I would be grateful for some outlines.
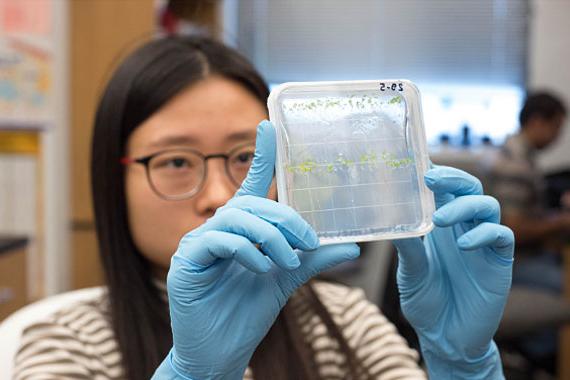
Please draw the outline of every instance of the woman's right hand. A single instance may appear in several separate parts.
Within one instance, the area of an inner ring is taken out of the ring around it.
[[[174,347],[155,374],[155,378],[173,378],[177,376],[188,379],[241,379],[253,353],[272,325],[288,299],[297,288],[321,271],[359,256],[357,244],[348,244],[320,247],[316,233],[294,210],[287,206],[265,198],[272,181],[275,161],[275,130],[269,122],[263,122],[258,126],[255,156],[247,177],[234,197],[203,225],[185,235],[172,259],[167,283]]]

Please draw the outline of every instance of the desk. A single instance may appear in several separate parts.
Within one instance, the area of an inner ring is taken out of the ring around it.
[[[0,235],[0,322],[10,314],[23,306],[27,303],[26,262],[26,250],[28,239],[24,237]]]

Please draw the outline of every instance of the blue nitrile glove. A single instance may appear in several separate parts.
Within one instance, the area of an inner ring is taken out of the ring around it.
[[[174,348],[154,374],[155,379],[241,379],[256,348],[268,331],[291,294],[314,275],[335,265],[359,257],[359,248],[355,243],[320,247],[316,233],[293,209],[266,198],[273,176],[276,150],[275,131],[270,122],[263,122],[258,126],[255,155],[248,176],[234,197],[203,225],[185,235],[172,259],[167,282]]]
[[[501,318],[511,285],[514,242],[514,236],[510,229],[500,224],[500,205],[494,198],[483,195],[482,186],[478,179],[460,170],[447,167],[434,167],[425,174],[425,182],[435,195],[437,210],[432,217],[436,228],[422,240],[418,238],[393,241],[399,252],[399,263],[397,277],[402,311],[417,333],[430,376],[434,379],[504,379],[498,350],[492,339]]]

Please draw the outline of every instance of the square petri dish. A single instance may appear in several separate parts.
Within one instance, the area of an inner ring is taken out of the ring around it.
[[[314,228],[323,244],[405,238],[425,235],[433,228],[432,215],[435,209],[433,194],[425,185],[423,177],[429,166],[429,162],[419,92],[414,84],[406,80],[375,80],[369,81],[315,82],[284,83],[273,89],[268,100],[270,119],[277,131],[277,148],[276,177],[279,201],[292,207]]]

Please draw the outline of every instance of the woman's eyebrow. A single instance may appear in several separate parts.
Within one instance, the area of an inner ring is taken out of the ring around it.
[[[171,146],[176,145],[195,145],[199,143],[198,139],[188,135],[170,135],[161,137],[149,143],[148,148],[162,148]],[[239,132],[235,132],[230,134],[225,137],[225,140],[229,142],[240,142],[246,140],[255,140],[256,135],[256,131],[241,131]]]
[[[190,145],[198,143],[197,139],[187,135],[172,135],[170,136],[165,136],[157,139],[149,144],[149,148],[161,148],[170,146],[175,145]]]
[[[237,132],[229,134],[225,139],[226,140],[230,142],[248,140],[255,140],[256,135],[256,131],[245,131],[241,132]]]

